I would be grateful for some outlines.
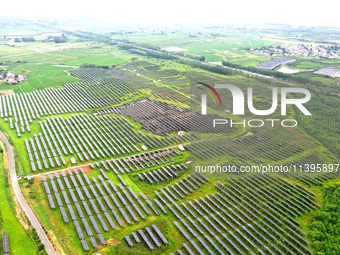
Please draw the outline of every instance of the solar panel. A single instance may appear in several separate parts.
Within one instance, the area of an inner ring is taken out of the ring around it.
[[[76,229],[78,235],[80,239],[86,238],[85,237],[78,221],[76,220],[72,221],[74,222]]]
[[[70,184],[68,179],[66,178],[68,177],[64,177],[64,180],[68,189],[72,189],[71,185]]]
[[[130,219],[125,212],[123,208],[119,208],[120,213],[121,213],[125,220],[127,224],[131,224],[131,220]]]
[[[210,248],[204,241],[202,238],[199,237],[197,238],[203,247],[212,255],[216,254],[210,249]]]
[[[173,205],[177,208],[178,212],[179,210],[181,214],[185,217],[187,217],[187,215],[177,203],[178,202],[173,202]]]
[[[58,189],[57,188],[54,180],[52,180],[50,181],[54,192],[58,192]]]
[[[84,173],[83,172],[83,176],[85,180],[88,185],[91,185],[91,182],[87,175]]]
[[[64,186],[61,179],[59,177],[57,180],[59,186],[62,191],[65,190]]]
[[[101,244],[106,245],[107,244],[105,239],[102,234],[98,234],[98,237],[101,243]]]
[[[82,210],[81,206],[77,203],[75,203],[76,208],[78,213],[81,218],[84,218],[85,217]]]
[[[195,255],[195,254],[191,249],[186,243],[182,243],[183,247],[186,249],[189,254],[190,255]]]
[[[179,220],[183,223],[183,224],[195,238],[196,237],[198,236],[196,232],[192,229],[184,219]]]
[[[90,238],[90,241],[93,247],[96,248],[98,247],[98,245],[96,240],[92,235]]]
[[[108,182],[113,190],[116,192],[119,191],[117,189],[111,180],[108,181]]]
[[[134,245],[134,244],[130,238],[129,236],[125,236],[125,240],[126,240],[129,246],[129,247],[133,247]]]
[[[165,236],[163,234],[156,225],[152,225],[153,228],[158,235],[161,239],[163,242],[163,243],[167,244],[169,243]]]
[[[141,197],[145,200],[147,200],[147,198],[144,193],[140,193]],[[138,198],[139,197],[135,198],[138,199]]]
[[[92,197],[86,186],[83,186],[83,191],[84,191],[86,196],[88,199],[92,199]]]
[[[197,181],[192,175],[189,175],[189,177],[193,183],[194,182],[197,186],[201,187],[203,185]]]
[[[51,192],[47,181],[42,182],[44,183],[45,190],[47,194],[51,194]]]
[[[98,225],[94,217],[93,216],[89,216],[91,222],[93,227],[94,227],[95,230],[97,234],[100,234],[101,232],[101,230],[100,230]]]
[[[145,228],[145,229],[153,241],[155,243],[157,247],[161,247],[161,243],[159,241],[153,233],[151,229],[148,227]]]
[[[97,214],[97,216],[105,232],[108,232],[109,230],[109,229],[106,223],[101,214]]]
[[[177,183],[175,184],[187,197],[188,193],[180,184],[181,183]]]
[[[151,208],[156,215],[160,215],[159,211],[157,210],[155,206],[154,206],[150,200],[146,200],[147,203]]]
[[[221,238],[217,236],[214,236],[214,237],[223,247],[225,249],[229,252],[229,254],[235,255],[235,254],[227,244],[223,242]]]
[[[184,197],[177,189],[173,184],[171,187],[176,193],[176,194],[182,198],[184,198]]]
[[[136,204],[132,204],[135,209],[139,215],[143,220],[146,219],[145,215],[144,215]]]
[[[91,203],[92,208],[97,215],[99,213],[99,211],[93,199],[89,199],[90,205]]]
[[[7,232],[3,232],[3,250],[4,252],[8,252],[8,253],[10,252],[9,247],[9,237]]]
[[[254,247],[257,247],[251,240],[240,231],[240,229],[236,229],[237,233],[239,233],[242,237],[244,239],[250,244]]]
[[[138,199],[137,201],[146,213],[148,215],[152,214],[150,212],[142,201]]]
[[[69,219],[67,215],[66,211],[64,207],[60,207],[61,212],[62,214],[63,220],[65,223],[69,223]]]
[[[211,245],[221,254],[225,254],[213,240],[207,235],[203,236],[208,240]]]
[[[109,194],[110,197],[113,201],[116,207],[120,208],[121,206],[116,198],[113,194]]]
[[[179,230],[182,234],[187,240],[191,240],[190,236],[186,233],[180,225],[175,221],[173,222],[175,225]]]
[[[112,204],[108,198],[107,196],[103,196],[103,198],[105,201],[110,210],[114,209],[113,205]]]
[[[110,215],[108,212],[104,212],[104,214],[110,225],[112,229],[116,229],[117,228]]]
[[[63,203],[58,192],[55,193],[55,194],[59,208],[60,207],[64,206],[63,205]]]
[[[203,230],[199,227],[193,219],[189,217],[186,218],[190,221],[190,222],[202,236],[203,235],[205,234]]]
[[[71,195],[71,197],[74,203],[78,202],[78,200],[73,190],[71,188],[69,191]]]
[[[81,175],[78,174],[76,175],[79,182],[81,186],[85,186],[85,184],[82,178],[81,179]]]
[[[127,199],[128,199],[131,204],[135,203],[134,202],[133,200],[127,192],[126,190],[123,190],[123,193]]]
[[[137,200],[139,199],[137,195],[132,188],[128,186],[127,188],[130,192],[133,197]]]
[[[197,217],[195,213],[183,202],[181,205],[190,213],[192,217],[196,218]]]
[[[92,230],[91,229],[86,219],[84,218],[81,219],[86,231],[88,235],[89,236],[93,236]]]
[[[203,216],[208,223],[219,233],[222,231],[210,220],[210,218],[205,215]]]
[[[75,177],[72,175],[70,175],[71,180],[74,186],[77,187],[78,187],[78,183],[76,181]]]
[[[97,199],[97,201],[100,207],[103,212],[106,212],[107,210],[102,201],[99,196]]]
[[[86,201],[84,201],[86,200],[82,201],[84,207],[87,215],[89,216],[93,214],[92,213]]]
[[[112,213],[120,226],[123,227],[124,226],[123,222],[116,211],[115,210],[111,210]]]
[[[95,183],[96,186],[99,192],[102,196],[106,194],[105,193],[102,189],[99,183]]]
[[[100,171],[102,175],[104,178],[104,179],[108,180],[109,179],[105,172],[101,169],[100,170]],[[106,166],[107,170],[108,170],[107,166],[105,165],[104,164],[102,165]],[[104,163],[104,162],[103,161],[103,163]]]
[[[80,189],[80,188],[77,187],[76,190],[78,194],[78,195],[80,198],[80,200],[85,200],[85,199]]]
[[[205,229],[209,232],[210,235],[214,236],[215,234],[203,221],[202,219],[198,218],[197,219],[199,222],[204,228]]]
[[[108,194],[112,194],[112,192],[106,183],[103,181],[102,184]]]
[[[69,203],[67,206],[71,216],[72,221],[73,220],[77,220],[77,218],[74,212],[73,208]]]
[[[82,239],[81,241],[83,248],[85,251],[89,251],[89,248],[87,243],[86,240]]]
[[[156,199],[154,199],[154,200],[158,206],[164,214],[168,214],[168,213],[161,203]]]
[[[122,192],[124,189],[123,185],[120,183],[118,183],[118,187],[119,187]]]
[[[128,205],[127,204],[127,203],[123,197],[120,192],[116,192],[116,193],[118,196],[118,197],[124,206]]]
[[[89,185],[90,188],[92,192],[95,197],[99,197],[96,191],[92,185]]]
[[[200,255],[205,255],[205,254],[201,249],[195,242],[194,240],[190,240],[190,242],[192,245]],[[235,255],[233,253],[230,254]]]
[[[186,180],[188,184],[191,185],[192,188],[197,189],[198,189],[188,178],[184,178],[185,182]]]
[[[149,249],[153,250],[154,248],[150,241],[149,240],[141,229],[139,229],[138,232],[141,236],[144,241],[147,245]]]
[[[134,239],[137,243],[141,243],[141,241],[139,237],[136,232],[133,232],[131,233]]]
[[[124,186],[127,186],[127,184],[123,178],[122,179],[121,175],[117,175],[119,179]]]
[[[52,209],[55,209],[55,204],[53,198],[51,194],[48,194],[48,198],[50,206]]]
[[[201,216],[203,216],[203,213],[190,201],[188,201],[188,202],[192,208],[194,208],[197,213]]]
[[[232,231],[229,231],[230,235],[236,240],[239,242],[237,243],[240,243],[246,250],[250,251],[249,247],[242,242]]]
[[[167,192],[162,189],[160,189],[160,190],[171,203],[173,200],[167,193]]]
[[[175,216],[177,219],[181,219],[181,216],[176,212],[178,211],[174,210],[170,204],[166,204],[166,205]]]

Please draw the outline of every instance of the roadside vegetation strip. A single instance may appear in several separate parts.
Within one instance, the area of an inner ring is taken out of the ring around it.
[[[46,235],[42,227],[29,206],[23,195],[18,182],[16,173],[14,153],[13,152],[12,146],[3,132],[0,132],[0,137],[4,142],[7,148],[9,162],[9,166],[10,178],[14,194],[17,198],[20,204],[20,205],[25,212],[33,227],[33,234],[35,237],[36,242],[42,242],[45,247],[46,251],[49,255],[56,255],[56,252],[50,241]]]
[[[11,254],[15,254],[19,255],[23,254],[32,255],[36,255],[37,251],[37,247],[32,241],[27,233],[16,217],[7,198],[8,198],[8,194],[7,190],[9,190],[9,194],[11,188],[6,184],[5,179],[7,179],[7,184],[9,184],[8,180],[9,176],[6,176],[9,174],[8,163],[4,162],[8,160],[6,154],[7,154],[7,150],[1,139],[0,142],[0,147],[4,149],[3,153],[0,153],[0,165],[2,169],[0,172],[0,205],[1,217],[2,217],[0,225],[1,227],[1,232],[9,232],[10,250]]]

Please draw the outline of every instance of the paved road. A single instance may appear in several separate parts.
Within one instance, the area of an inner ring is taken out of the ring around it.
[[[21,206],[25,212],[27,216],[36,230],[42,242],[45,246],[46,251],[50,255],[57,255],[57,254],[48,238],[47,237],[42,227],[29,206],[26,201],[21,191],[19,186],[15,169],[15,162],[13,150],[11,145],[5,135],[0,130],[0,138],[6,143],[9,158],[10,168],[10,176],[12,185],[14,192],[14,194],[17,198],[20,204],[19,206]]]

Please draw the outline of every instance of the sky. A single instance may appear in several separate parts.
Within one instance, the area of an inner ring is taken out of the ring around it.
[[[123,0],[118,1],[114,0],[108,1],[98,0],[94,1],[64,0],[51,1],[43,0],[11,0],[11,6],[15,6],[13,13],[10,8],[0,8],[0,15],[5,16],[9,15],[18,16],[25,18],[36,18],[45,17],[49,18],[72,17],[82,16],[88,17],[109,18],[116,22],[130,24],[158,24],[160,25],[185,23],[190,24],[213,24],[236,23],[267,22],[290,24],[297,25],[320,26],[331,26],[340,27],[340,21],[338,12],[340,5],[340,1],[332,0],[326,0],[314,2],[303,0],[287,0],[283,1],[261,0],[236,0],[232,1],[224,0],[220,1],[212,0],[207,1],[177,0],[168,1],[168,0]]]

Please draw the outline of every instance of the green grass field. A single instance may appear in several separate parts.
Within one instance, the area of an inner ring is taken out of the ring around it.
[[[30,92],[37,89],[60,86],[69,83],[77,82],[78,79],[70,76],[68,72],[74,68],[73,66],[80,66],[84,63],[105,66],[120,65],[130,60],[132,56],[129,54],[119,50],[114,46],[108,46],[99,44],[69,43],[62,44],[35,42],[29,43],[13,43],[0,46],[0,62],[2,62],[0,69],[11,71],[28,76],[28,82],[22,82],[20,86],[4,84],[0,84],[0,90],[13,89],[15,93]]]

